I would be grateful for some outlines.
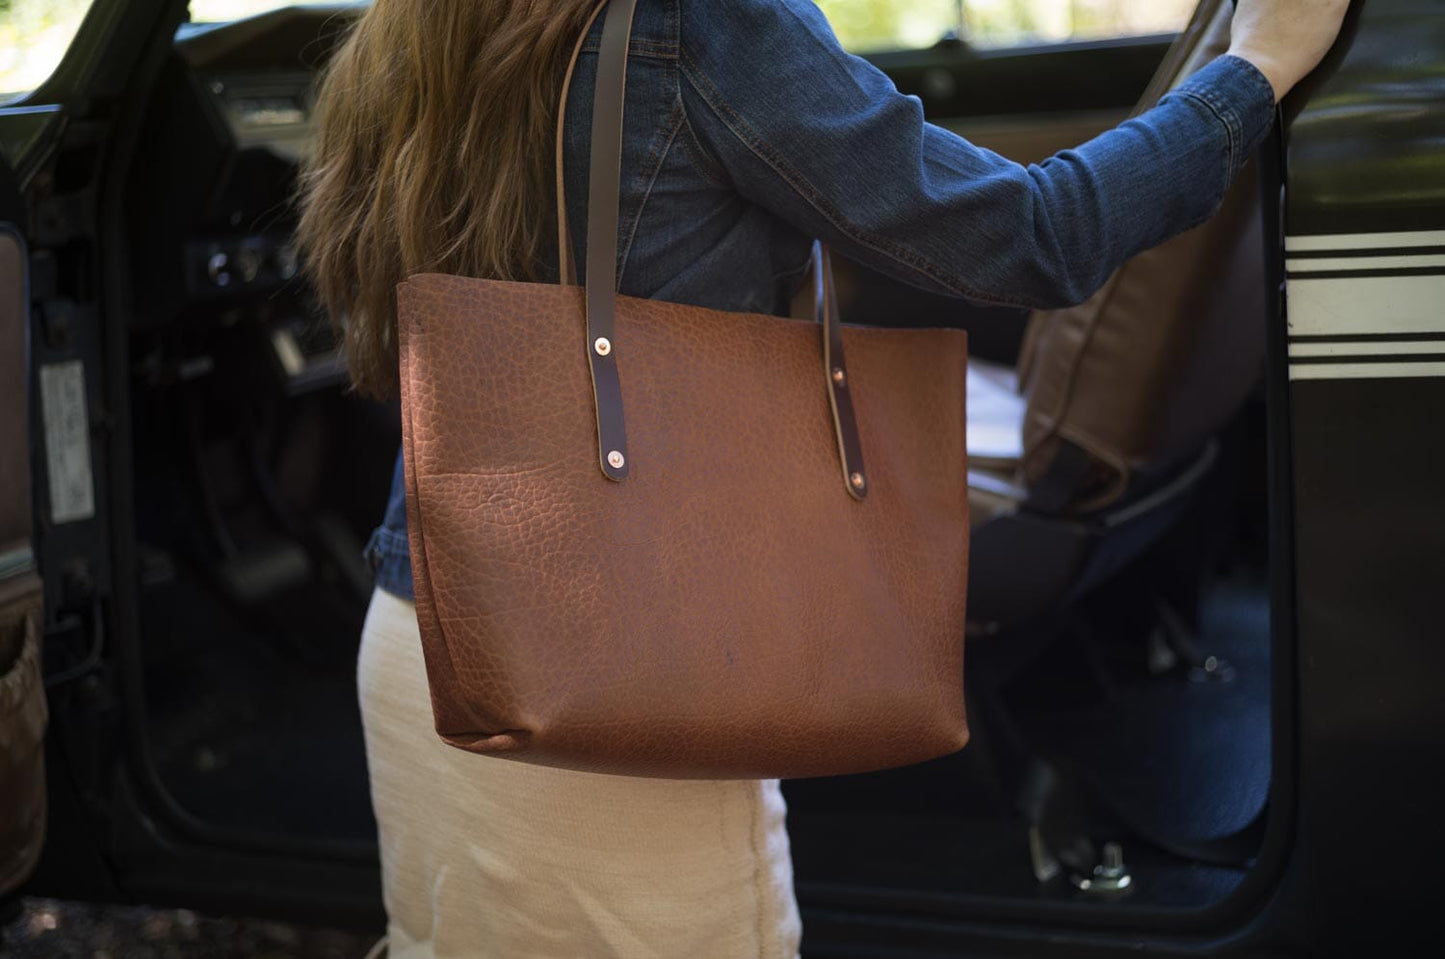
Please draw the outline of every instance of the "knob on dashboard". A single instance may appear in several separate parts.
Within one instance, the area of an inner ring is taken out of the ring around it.
[[[207,277],[214,286],[221,288],[229,287],[232,280],[230,257],[224,251],[217,251],[211,255],[207,261],[206,268]]]

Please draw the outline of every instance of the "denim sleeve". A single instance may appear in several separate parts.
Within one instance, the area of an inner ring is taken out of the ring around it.
[[[1231,56],[1218,58],[1163,98],[1157,106],[1084,144],[1034,165],[1023,166],[925,121],[920,100],[900,94],[885,74],[842,49],[812,0],[681,0],[680,63],[683,106],[713,176],[724,177],[746,198],[854,259],[918,287],[980,301],[1036,308],[1070,305],[1088,298],[1125,259],[1205,220],[1218,206],[1229,183],[1269,128],[1274,106],[1270,85],[1252,64]]]

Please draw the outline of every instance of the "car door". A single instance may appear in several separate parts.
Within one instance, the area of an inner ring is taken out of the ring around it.
[[[0,36],[18,47],[0,70],[0,900],[19,892],[40,863],[47,832],[48,781],[54,777],[46,735],[49,715],[44,663],[51,617],[45,603],[55,597],[43,589],[34,504],[89,497],[87,416],[89,412],[82,387],[84,372],[76,361],[45,367],[43,384],[37,380],[32,339],[36,299],[32,263],[47,256],[33,246],[34,221],[23,191],[59,138],[60,114],[36,88],[59,60],[19,37],[18,20],[26,13],[61,51],[73,35],[85,6],[78,5],[58,19],[48,15],[35,22],[34,11],[4,10],[18,22],[0,23]],[[44,491],[34,483],[35,476],[53,475],[66,488]],[[54,427],[48,447],[38,425],[47,420]],[[47,454],[58,467],[36,473]]]
[[[1308,881],[1320,954],[1400,953],[1436,938],[1431,916],[1442,883],[1432,865],[1445,855],[1441,779],[1431,773],[1445,758],[1445,700],[1438,694],[1445,667],[1439,584],[1445,576],[1445,432],[1439,424],[1445,405],[1445,138],[1445,102],[1438,79],[1445,61],[1445,5],[1427,0],[1371,0],[1356,5],[1345,25],[1344,41],[1284,105],[1287,140],[1283,227],[1285,252],[1281,379],[1287,379],[1288,444],[1281,447],[1281,475],[1292,484],[1293,568],[1298,662],[1300,808],[1296,844],[1310,862]],[[1347,892],[1328,877],[1358,876]]]
[[[130,334],[135,324],[131,231],[153,211],[129,209],[127,184],[157,158],[140,133],[160,75],[174,61],[176,32],[188,16],[186,0],[7,4],[0,35],[17,38],[18,66],[0,76],[16,93],[0,96],[0,145],[16,188],[1,199],[0,220],[25,223],[0,234],[0,530],[0,617],[21,608],[30,633],[0,618],[5,633],[38,638],[44,653],[30,686],[43,674],[49,720],[42,781],[34,749],[0,747],[0,816],[26,827],[0,837],[0,853],[17,866],[2,875],[0,894],[179,905],[230,913],[296,916],[375,927],[381,914],[375,845],[370,841],[341,843],[243,833],[204,821],[184,808],[157,777],[146,725],[145,646],[136,610],[143,573],[137,551],[135,488],[149,479],[135,469]],[[42,69],[24,59],[36,50],[55,54]],[[41,781],[48,787],[48,804],[35,798]],[[48,815],[43,856],[34,855]],[[34,544],[27,526],[34,500]]]
[[[34,672],[6,676],[0,772],[5,836],[0,896],[33,891],[68,873],[74,894],[108,896],[115,890],[92,840],[96,803],[77,794],[73,767],[80,762],[87,779],[108,770],[113,755],[108,737],[90,735],[82,716],[104,725],[114,714],[95,707],[112,702],[107,688],[104,640],[110,593],[105,475],[105,413],[94,240],[98,222],[92,203],[100,127],[85,117],[100,105],[85,96],[117,80],[104,72],[103,51],[122,25],[112,7],[75,0],[52,6],[7,4],[0,32],[14,51],[0,70],[0,456],[0,623],[6,649],[20,652],[16,664]],[[21,684],[38,695],[26,714],[16,702]],[[31,737],[44,731],[43,754],[21,754]]]

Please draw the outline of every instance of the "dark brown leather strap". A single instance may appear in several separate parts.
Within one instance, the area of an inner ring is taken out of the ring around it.
[[[566,202],[564,174],[564,138],[566,107],[572,80],[586,39],[594,23],[606,6],[605,2],[597,5],[582,27],[577,39],[564,77],[556,119],[555,152],[555,167],[557,210],[559,273],[560,282],[566,285],[577,285],[577,278],[570,233],[566,212]]]
[[[628,48],[636,0],[610,0],[606,5],[593,100],[586,245],[588,283],[586,289],[587,347],[597,416],[600,468],[606,477],[619,482],[627,476],[630,467],[620,383],[616,364],[615,315],[617,284],[617,236],[620,213],[621,161]],[[841,326],[828,251],[821,243],[814,242],[813,273],[815,280],[815,316],[822,330],[825,379],[829,395],[845,488],[858,501],[866,497],[867,485],[844,354]],[[565,284],[577,283],[566,211],[563,132],[568,93],[583,43],[601,9],[600,5],[583,27],[567,70],[558,107],[556,159],[559,276]]]
[[[867,495],[867,480],[851,395],[851,388],[844,351],[840,316],[829,251],[821,242],[815,241],[813,248],[813,272],[815,287],[816,317],[823,331],[823,355],[827,386],[845,487],[854,498],[861,501]]]
[[[628,475],[627,440],[614,338],[621,169],[627,53],[636,0],[610,0],[604,19],[594,94],[591,131],[588,219],[586,242],[587,261],[586,308],[588,334],[587,341],[595,397],[599,439],[599,464],[605,476],[618,482]]]

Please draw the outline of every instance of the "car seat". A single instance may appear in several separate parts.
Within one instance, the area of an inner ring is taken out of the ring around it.
[[[1118,845],[1094,846],[1088,809],[1111,806],[1100,790],[1029,750],[999,692],[1004,682],[1051,640],[1075,603],[1161,539],[1181,518],[1217,458],[1217,438],[1262,379],[1269,310],[1260,187],[1254,161],[1249,162],[1207,222],[1125,262],[1088,301],[1071,308],[1036,312],[1030,317],[1016,370],[984,362],[971,362],[968,381],[969,492],[973,523],[969,583],[970,717],[1003,785],[1028,823],[1033,873],[1042,883],[1067,868],[1080,888],[1116,892],[1128,881]],[[1228,46],[1232,4],[1224,0],[1203,0],[1170,50],[1134,112],[1140,112]],[[1264,817],[1236,835],[1205,842],[1180,841],[1146,833],[1113,807],[1115,825],[1169,853],[1196,861],[1236,864],[1254,854]],[[1227,666],[1198,652],[1180,628],[1160,631],[1180,660],[1199,668]]]
[[[1017,371],[983,362],[971,362],[968,383],[969,484],[973,523],[969,599],[970,632],[988,634],[1026,623],[1077,598],[1157,540],[1181,514],[1215,456],[1214,438],[1237,413],[1262,376],[1267,312],[1265,261],[1258,180],[1252,160],[1224,196],[1218,212],[1202,225],[1129,260],[1087,301],[1073,308],[1035,312],[1030,318]],[[1138,113],[1227,47],[1232,5],[1224,0],[1204,0],[1169,52],[1137,108]]]

